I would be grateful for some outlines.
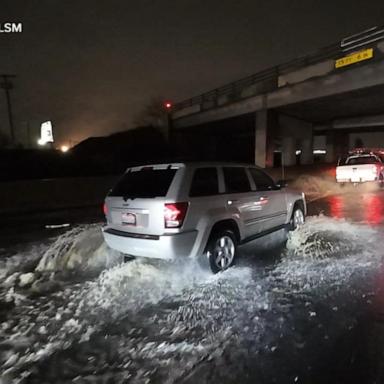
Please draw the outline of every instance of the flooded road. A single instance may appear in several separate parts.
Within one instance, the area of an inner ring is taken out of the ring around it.
[[[0,265],[1,290],[0,295],[0,345],[1,383],[373,383],[384,382],[382,363],[384,355],[384,275],[382,269],[383,214],[384,192],[333,195],[309,205],[309,217],[305,225],[289,235],[281,231],[247,246],[235,267],[223,273],[213,276],[202,270],[192,261],[177,263],[157,263],[139,259],[122,265],[120,256],[108,250],[102,242],[98,225],[84,225],[72,228],[60,235],[20,247],[14,252],[8,247]]]
[[[328,216],[335,218],[344,219],[358,223],[363,223],[372,226],[384,225],[384,190],[381,190],[373,192],[368,191],[362,186],[357,186],[350,192],[342,194],[337,194],[321,199],[309,204],[309,215],[317,215],[323,213]]]

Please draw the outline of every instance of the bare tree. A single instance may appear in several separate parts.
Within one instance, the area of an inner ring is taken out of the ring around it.
[[[143,109],[135,116],[134,121],[135,125],[143,127],[146,126],[150,126],[157,127],[161,128],[167,126],[167,113],[164,107],[164,100],[160,97],[153,97]]]

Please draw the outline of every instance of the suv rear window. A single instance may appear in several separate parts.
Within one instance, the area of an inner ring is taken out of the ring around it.
[[[226,188],[226,193],[237,193],[248,192],[251,190],[249,181],[246,173],[245,168],[239,167],[224,167],[223,169]]]
[[[378,162],[377,158],[373,156],[363,156],[359,157],[352,157],[347,159],[346,164],[349,165],[369,164],[372,164]]]
[[[130,198],[141,198],[164,197],[167,193],[177,170],[175,169],[151,169],[153,168],[145,169],[137,171],[128,172],[122,177],[109,194],[111,196],[118,196]]]
[[[196,169],[192,181],[191,185],[190,194],[189,192],[190,197],[209,196],[218,194],[218,180],[217,169],[212,167],[210,168],[202,168]]]

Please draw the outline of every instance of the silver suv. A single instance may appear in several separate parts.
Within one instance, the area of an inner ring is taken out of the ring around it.
[[[107,222],[103,229],[104,238],[109,247],[131,256],[167,259],[186,257],[195,257],[208,265],[214,273],[224,270],[232,265],[237,255],[238,246],[282,228],[294,229],[305,222],[306,206],[304,194],[289,190],[276,183],[262,170],[253,165],[216,163],[171,163],[167,164],[148,165],[129,168],[105,199],[104,210]]]

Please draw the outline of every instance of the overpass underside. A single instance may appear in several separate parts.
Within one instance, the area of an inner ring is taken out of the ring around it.
[[[220,160],[252,162],[264,167],[280,166],[283,161],[285,165],[304,164],[310,164],[314,162],[334,162],[349,150],[356,146],[375,147],[384,147],[384,84],[362,90],[353,91],[317,99],[292,104],[281,107],[253,112],[238,116],[173,130],[173,137],[178,147],[187,148],[184,152],[188,158],[196,160]]]
[[[252,162],[264,167],[269,166],[301,164],[309,164],[315,161],[334,162],[349,149],[356,146],[375,147],[384,147],[384,42],[380,42],[373,46],[374,57],[370,60],[340,68],[335,68],[335,59],[329,59],[274,77],[267,77],[266,81],[243,87],[234,99],[211,93],[202,96],[199,102],[181,108],[173,113],[173,136],[178,140],[186,140],[190,152],[200,159],[234,160]]]
[[[267,126],[267,131],[276,140],[269,140],[273,143],[270,152],[281,153],[286,165],[291,165],[299,163],[309,164],[315,161],[334,162],[349,150],[356,147],[369,147],[373,148],[384,147],[384,84],[371,87],[337,94],[321,98],[300,102],[273,109],[272,113],[277,113],[279,123],[274,130]],[[271,166],[276,165],[276,154],[274,159],[271,154],[267,154],[264,165]]]

